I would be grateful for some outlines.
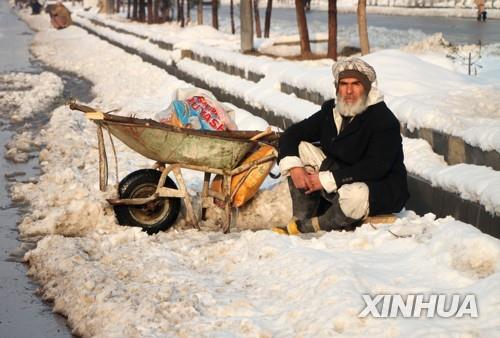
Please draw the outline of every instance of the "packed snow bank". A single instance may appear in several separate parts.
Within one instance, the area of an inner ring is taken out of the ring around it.
[[[32,131],[24,131],[13,136],[12,140],[7,143],[6,146],[7,151],[5,153],[4,157],[7,159],[17,163],[23,163],[28,161],[30,157],[30,153],[36,150],[40,149],[41,143],[39,139],[34,137]]]
[[[118,33],[113,30],[109,28],[97,26],[93,24],[88,20],[75,15],[73,21],[79,24],[83,27],[92,27],[92,30],[97,34],[108,37],[110,39],[130,48],[143,51],[157,60],[164,63],[168,65],[172,63],[172,52],[161,48],[155,45],[144,39],[129,35],[122,34]]]
[[[80,8],[74,6],[75,18],[80,23],[80,18],[84,18],[95,21],[110,27],[132,33],[147,39],[151,39],[173,45],[177,48],[182,48],[183,44],[190,43],[196,44],[202,41],[205,46],[223,48],[227,50],[239,50],[240,37],[236,35],[228,34],[222,32],[210,26],[205,25],[203,26],[193,25],[182,28],[175,22],[156,25],[151,25],[144,23],[136,22],[132,22],[122,17],[121,14],[113,15],[104,15],[93,12],[84,11]]]
[[[449,71],[441,67],[425,62],[414,56],[397,51],[384,51],[370,55],[364,58],[374,66],[378,73],[380,87],[386,95],[386,101],[390,107],[401,121],[406,123],[409,129],[420,128],[429,128],[462,138],[468,143],[486,151],[491,150],[500,151],[500,112],[497,108],[500,104],[500,89],[497,84],[488,84],[493,78],[485,74],[483,78],[477,79]]]
[[[314,239],[280,236],[269,231],[245,232],[228,235],[193,231],[171,232],[148,236],[135,228],[109,235],[92,234],[83,238],[48,237],[39,242],[37,248],[24,256],[30,267],[30,273],[44,285],[41,291],[44,298],[54,301],[54,310],[66,315],[76,334],[86,337],[177,336],[195,337],[216,336],[235,336],[244,337],[267,336],[288,337],[292,336],[327,337],[337,334],[360,336],[427,336],[431,331],[433,336],[452,336],[467,332],[473,336],[494,336],[500,304],[495,289],[500,281],[500,245],[498,241],[463,223],[449,219],[434,220],[432,215],[421,218],[411,213],[390,228],[397,232],[399,227],[415,234],[413,238],[397,239],[386,230],[388,225],[375,230],[367,224],[353,233],[331,232]],[[480,318],[384,319],[357,317],[364,307],[361,295],[378,293],[425,294],[475,294],[480,310]]]
[[[56,75],[50,72],[42,72],[41,74],[21,73],[16,73],[0,74],[0,116],[9,119],[13,122],[20,122],[48,109],[62,93],[64,85],[61,79]]]
[[[39,138],[46,146],[40,153],[40,164],[43,172],[38,183],[16,184],[11,188],[12,200],[25,200],[30,202],[32,210],[31,214],[23,219],[19,227],[21,235],[28,236],[45,235],[51,233],[58,233],[68,235],[82,235],[96,229],[103,231],[117,228],[113,212],[105,200],[106,194],[100,193],[97,182],[91,183],[90,176],[98,175],[97,166],[97,149],[96,138],[90,135],[84,137],[90,126],[83,115],[71,112],[66,108],[58,108],[53,113],[47,129],[41,130]]]
[[[16,73],[0,74],[0,117],[8,119],[13,123],[19,123],[27,119],[37,118],[40,113],[44,113],[57,103],[55,102],[60,99],[64,87],[61,78],[50,72],[42,72],[41,74],[21,73]],[[16,162],[27,162],[30,156],[29,153],[40,146],[40,142],[34,138],[31,131],[18,132],[14,135],[12,140],[6,144],[7,151],[5,153],[4,157],[9,160]]]
[[[500,172],[494,170],[488,167],[466,164],[447,165],[442,156],[436,155],[432,150],[426,140],[403,138],[403,144],[405,156],[405,165],[408,171],[431,182],[432,185],[440,187],[447,191],[457,193],[462,199],[477,202],[484,206],[487,211],[494,215],[500,215]]]

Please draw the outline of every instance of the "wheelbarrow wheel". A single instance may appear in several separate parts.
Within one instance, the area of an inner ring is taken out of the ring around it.
[[[149,234],[154,234],[168,229],[173,225],[176,220],[180,210],[180,198],[170,197],[166,198],[161,198],[143,205],[134,206],[130,205],[118,205],[114,207],[115,213],[119,224],[124,225],[140,227]],[[145,198],[151,196],[156,190],[161,175],[160,171],[152,169],[143,169],[131,173],[122,180],[119,185],[119,192],[120,198]],[[170,188],[177,189],[176,184],[167,176],[164,186]]]

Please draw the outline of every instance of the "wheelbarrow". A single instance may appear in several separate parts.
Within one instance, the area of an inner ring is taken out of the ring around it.
[[[176,221],[180,208],[180,200],[184,199],[187,220],[193,227],[199,229],[199,225],[181,170],[183,168],[204,172],[204,178],[201,196],[201,219],[205,220],[207,208],[212,205],[214,197],[222,201],[224,212],[222,231],[226,233],[230,232],[232,209],[232,199],[239,186],[231,192],[231,180],[235,175],[243,173],[247,175],[260,164],[277,160],[276,144],[280,133],[268,131],[205,131],[183,128],[162,124],[153,120],[119,116],[109,113],[101,112],[93,108],[79,104],[72,100],[69,104],[70,109],[84,112],[97,126],[97,133],[99,152],[99,177],[101,191],[106,191],[108,178],[108,165],[103,133],[103,128],[108,132],[115,157],[115,167],[117,168],[116,153],[112,136],[117,138],[133,150],[156,162],[153,168],[134,171],[121,180],[118,186],[118,198],[107,200],[114,208],[119,224],[141,227],[149,233],[155,233],[170,228]],[[271,154],[254,161],[242,164],[257,146],[266,144],[273,147]],[[211,174],[223,176],[222,191],[216,191],[210,188]],[[175,176],[179,188],[169,176],[171,172]]]

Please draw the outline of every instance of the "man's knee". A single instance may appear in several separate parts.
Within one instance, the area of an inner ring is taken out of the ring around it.
[[[301,141],[298,148],[299,152],[299,156],[301,160],[306,168],[311,168],[315,172],[319,171],[321,164],[326,157],[323,151],[319,148],[308,142]]]
[[[341,186],[338,191],[340,208],[345,215],[350,218],[357,220],[361,219],[367,216],[369,212],[369,188],[365,183],[357,182],[355,183],[349,184]]]

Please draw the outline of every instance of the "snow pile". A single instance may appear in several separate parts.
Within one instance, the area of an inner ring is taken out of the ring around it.
[[[17,163],[23,163],[28,161],[30,157],[30,153],[40,149],[41,144],[39,140],[34,138],[31,131],[24,131],[24,132],[14,135],[13,139],[6,145],[7,150],[4,156],[7,159]]]
[[[398,51],[389,50],[371,54],[365,57],[366,61],[373,65],[377,72],[380,87],[386,95],[386,101],[391,109],[397,116],[411,131],[415,128],[429,128],[462,138],[468,143],[487,151],[492,150],[500,151],[500,112],[497,108],[500,104],[500,89],[497,84],[493,84],[493,77],[489,74],[485,74],[477,79],[460,74],[455,73],[411,55]]]
[[[442,33],[437,33],[422,40],[410,43],[402,48],[403,51],[414,54],[424,61],[465,75],[469,75],[469,54],[471,58],[470,76],[471,74],[479,83],[497,85],[498,74],[494,74],[498,71],[498,61],[500,54],[500,44],[492,44],[485,46],[481,46],[476,44],[464,45],[454,45],[444,39]]]
[[[150,43],[146,40],[129,35],[120,34],[109,28],[102,27],[92,24],[89,20],[85,19],[75,16],[74,21],[84,27],[90,27],[95,33],[100,35],[105,36],[119,43],[124,46],[134,49],[139,50],[143,50],[157,60],[162,62],[168,65],[172,63],[172,52],[162,49],[157,46]]]
[[[426,140],[403,138],[403,144],[405,156],[405,165],[408,171],[429,181],[434,186],[440,187],[447,191],[457,193],[462,199],[480,203],[489,212],[493,215],[500,215],[500,172],[494,170],[488,167],[467,164],[447,165],[442,156],[436,155],[432,150]]]
[[[19,226],[21,236],[34,236],[58,233],[70,236],[80,236],[96,229],[108,231],[117,227],[114,218],[114,213],[105,200],[107,195],[99,192],[98,183],[91,184],[91,178],[98,177],[97,164],[98,155],[94,128],[86,121],[83,115],[69,111],[64,106],[55,110],[48,127],[40,132],[40,138],[46,146],[40,153],[40,164],[43,172],[38,183],[16,184],[11,188],[12,199],[29,201],[33,212],[23,220]]]
[[[13,122],[20,122],[48,109],[62,93],[63,89],[63,82],[58,76],[50,72],[42,72],[41,74],[17,73],[0,74],[0,106],[2,107],[0,111],[0,116],[9,119]]]
[[[82,238],[66,238],[59,236],[49,236],[39,242],[36,249],[26,254],[25,259],[30,265],[30,273],[44,285],[41,291],[44,298],[54,301],[54,310],[66,315],[76,334],[86,337],[175,336],[199,337],[204,336],[293,336],[328,337],[337,334],[360,336],[422,336],[432,332],[433,336],[449,336],[467,332],[473,336],[494,336],[500,304],[495,289],[500,280],[500,245],[498,241],[463,223],[449,219],[434,220],[432,215],[421,218],[409,213],[394,226],[382,226],[376,231],[367,224],[353,233],[327,233],[317,238],[309,239],[276,235],[270,231],[244,232],[222,236],[218,233],[190,231],[172,232],[149,236],[134,228],[107,236],[95,233]],[[402,293],[476,294],[481,317],[454,319],[441,318],[410,320],[399,317],[394,319],[357,318],[364,306],[361,294]],[[415,232],[411,238],[397,239],[386,230],[400,226]]]
[[[203,26],[193,25],[182,28],[176,23],[165,23],[158,25],[149,25],[145,23],[134,22],[130,22],[119,15],[108,16],[104,16],[97,13],[82,11],[79,7],[74,7],[76,20],[80,21],[79,17],[90,19],[115,29],[132,33],[136,35],[173,45],[177,48],[181,49],[186,44],[196,44],[203,40],[203,44],[212,47],[221,47],[227,50],[239,50],[240,36],[227,34],[217,30],[210,26]]]
[[[444,38],[442,33],[436,33],[421,40],[413,41],[400,49],[404,51],[410,53],[420,53],[428,51],[448,52],[452,45]]]

